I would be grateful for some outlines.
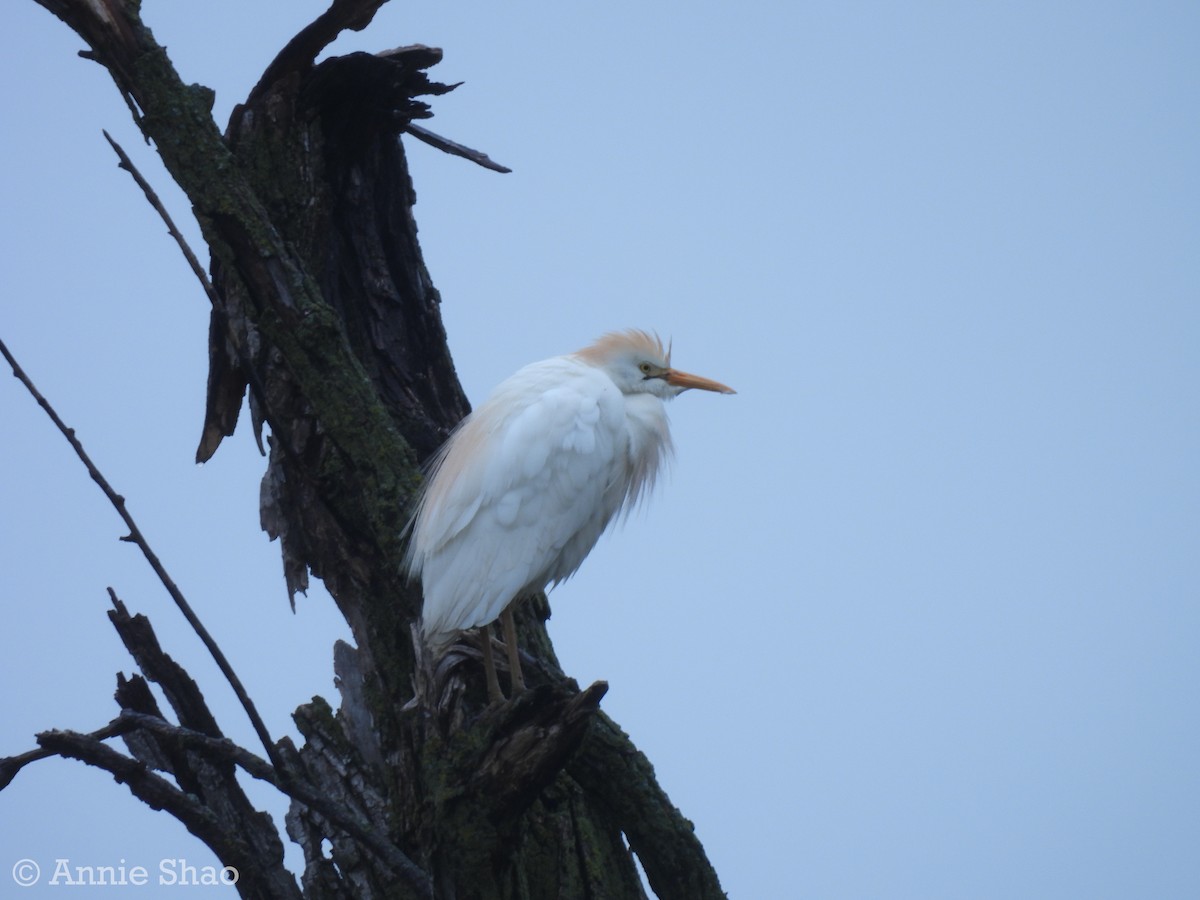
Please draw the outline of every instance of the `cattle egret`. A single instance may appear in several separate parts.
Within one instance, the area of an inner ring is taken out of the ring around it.
[[[464,419],[434,459],[414,517],[407,562],[409,573],[422,579],[424,597],[421,634],[435,657],[466,629],[480,627],[490,698],[500,699],[487,626],[501,617],[514,693],[523,687],[510,606],[520,597],[552,587],[573,575],[617,513],[627,513],[648,493],[672,448],[664,402],[691,388],[728,394],[736,393],[725,385],[671,368],[669,351],[655,335],[638,330],[609,333],[581,351],[528,365],[500,384],[484,404]]]

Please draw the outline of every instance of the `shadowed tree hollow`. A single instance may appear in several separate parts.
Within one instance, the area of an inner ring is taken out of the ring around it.
[[[413,636],[422,597],[403,577],[404,525],[426,461],[469,409],[447,349],[436,290],[422,260],[412,213],[413,195],[401,134],[502,172],[487,156],[441,138],[415,123],[432,115],[426,99],[452,89],[427,75],[442,53],[422,45],[315,60],[342,31],[364,29],[384,0],[337,0],[281,50],[222,132],[213,120],[211,91],[182,82],[131,0],[36,0],[82,37],[85,56],[107,69],[140,128],[188,197],[210,252],[210,371],[198,460],[209,459],[233,430],[248,397],[250,424],[268,456],[261,497],[262,526],[281,543],[288,592],[305,589],[310,572],[322,579],[351,628],[354,643],[335,646],[338,707],[317,698],[293,714],[305,742],[272,741],[244,693],[240,695],[263,741],[265,757],[226,739],[194,680],[161,647],[147,618],[131,614],[114,593],[110,618],[140,671],[117,679],[118,715],[95,732],[56,730],[37,735],[38,749],[0,763],[0,788],[35,758],[66,756],[110,772],[142,801],[174,816],[240,874],[238,892],[253,898],[637,898],[645,896],[635,854],[655,895],[686,900],[725,896],[690,823],[660,790],[649,761],[599,708],[604,683],[582,689],[561,670],[545,631],[545,597],[528,598],[517,611],[528,691],[503,704],[487,704],[477,654],[462,646],[431,671]],[[300,881],[283,866],[283,835],[243,794],[238,774],[269,781],[291,799],[286,834],[304,850]],[[149,683],[156,684],[172,709],[163,710]]]

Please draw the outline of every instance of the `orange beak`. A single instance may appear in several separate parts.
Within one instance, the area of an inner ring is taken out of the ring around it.
[[[685,389],[697,389],[726,394],[736,394],[735,390],[718,382],[703,377],[672,369],[668,369],[662,377],[669,384]]]

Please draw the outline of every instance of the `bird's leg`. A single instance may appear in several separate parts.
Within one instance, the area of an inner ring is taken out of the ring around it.
[[[481,644],[488,692],[489,702],[502,702],[504,698],[500,688],[495,666],[491,644],[490,625],[483,625],[478,630],[478,634]]]
[[[513,612],[514,600],[501,614],[501,621],[510,669],[511,691],[513,696],[525,690],[525,685],[519,655],[515,622]]]

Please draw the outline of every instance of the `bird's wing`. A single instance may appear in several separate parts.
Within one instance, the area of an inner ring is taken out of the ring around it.
[[[450,637],[457,631],[492,621],[524,589],[538,589],[569,577],[586,556],[624,498],[623,470],[627,464],[628,440],[624,423],[624,398],[610,379],[596,368],[568,358],[558,358],[526,367],[499,386],[487,402],[468,418],[451,438],[438,461],[416,517],[410,555],[410,569],[422,575],[425,598],[423,626],[427,638]]]

